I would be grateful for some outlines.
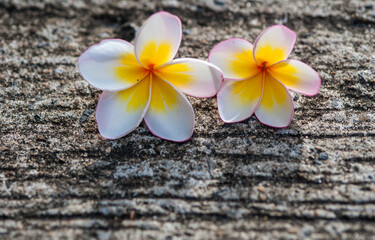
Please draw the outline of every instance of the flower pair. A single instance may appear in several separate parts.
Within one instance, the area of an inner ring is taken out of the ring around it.
[[[317,94],[320,86],[320,79],[316,72],[306,65],[296,60],[286,60],[294,45],[296,38],[294,32],[283,26],[278,25],[265,30],[256,41],[254,48],[249,42],[241,39],[232,39],[219,43],[210,53],[209,62],[189,58],[173,59],[177,52],[182,38],[181,23],[179,18],[166,12],[158,12],[147,19],[137,34],[134,46],[126,41],[115,39],[104,40],[85,51],[78,60],[79,68],[82,75],[90,84],[104,91],[99,98],[96,113],[96,117],[100,134],[105,138],[114,139],[124,136],[134,130],[143,120],[153,134],[167,140],[182,142],[190,138],[193,132],[195,115],[191,105],[181,92],[196,97],[212,97],[218,93],[218,105],[220,115],[225,122],[241,121],[251,116],[254,111],[259,120],[265,124],[276,127],[284,127],[288,125],[293,113],[293,101],[285,87],[309,95]],[[223,75],[225,80],[222,85]]]

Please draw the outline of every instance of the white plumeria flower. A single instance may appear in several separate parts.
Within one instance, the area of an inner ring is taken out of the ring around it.
[[[293,48],[296,41],[296,34],[288,28],[282,25],[274,25],[263,31],[256,40],[254,46],[249,42],[243,39],[234,38],[223,41],[216,45],[211,51],[209,57],[209,61],[217,66],[223,71],[224,79],[225,80],[217,96],[219,113],[223,121],[228,122],[237,122],[242,121],[248,118],[254,113],[261,123],[272,127],[281,128],[286,127],[290,124],[294,111],[294,104],[288,90],[294,91],[309,96],[316,95],[319,91],[321,84],[321,80],[317,72],[307,65],[297,60],[287,59]]]
[[[77,61],[82,77],[95,87],[104,91],[100,96],[96,111],[96,116],[99,132],[104,138],[111,139],[119,138],[133,131],[144,119],[147,126],[154,135],[164,139],[179,142],[188,140],[192,135],[195,122],[195,116],[191,105],[182,92],[195,97],[210,97],[215,96],[220,87],[222,80],[222,75],[220,70],[210,63],[201,60],[186,58],[173,60],[179,48],[182,36],[181,22],[178,17],[166,12],[158,12],[149,17],[139,31],[136,37],[134,46],[128,42],[118,39],[112,39],[104,40],[85,51]]]

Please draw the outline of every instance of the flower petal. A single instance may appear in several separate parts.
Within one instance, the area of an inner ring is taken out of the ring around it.
[[[155,76],[152,81],[151,102],[148,110],[145,116],[145,122],[151,132],[155,135],[161,138],[177,142],[187,141],[192,136],[194,125],[194,113],[191,105],[188,101],[185,96],[164,80],[162,80]]]
[[[321,80],[317,72],[310,67],[304,63],[297,60],[286,60],[275,64],[271,67],[266,70],[271,74],[271,75],[282,83],[288,88],[294,91],[310,96],[316,95],[319,91],[321,83]]]
[[[261,100],[258,108],[255,112],[256,117],[264,124],[272,127],[281,128],[286,127],[290,124],[293,114],[294,110],[294,106],[293,101],[287,90],[280,82],[273,78],[270,74],[266,73],[265,76],[263,86],[263,92]]]
[[[176,16],[166,12],[157,12],[149,17],[142,26],[137,35],[135,41],[135,53],[138,60],[143,66],[147,68],[156,67],[172,60],[176,54],[180,45],[182,34],[181,23],[180,19]]]
[[[260,101],[262,93],[262,87],[263,83],[262,78],[262,73],[260,73],[248,79],[237,81],[225,81],[217,96],[219,113],[223,121],[228,122],[238,122],[248,118],[253,114],[257,107]]]
[[[122,90],[130,87],[145,77],[146,71],[137,61],[134,54],[134,49],[133,45],[125,41],[118,39],[110,39],[101,41],[99,44],[94,45],[89,48],[79,57],[78,62],[79,69],[83,78],[95,87],[104,90],[114,91],[117,90]]]
[[[210,52],[208,57],[209,61],[219,67],[223,71],[224,79],[241,80],[255,75],[261,71],[260,67],[255,63],[253,56],[253,45],[249,42],[243,39],[237,38],[233,38],[221,42],[216,45]]]
[[[148,108],[150,100],[150,94],[151,90],[149,77],[147,76],[137,84],[128,89],[116,92],[104,91],[100,96],[96,111],[96,117],[100,134],[105,138],[110,139],[114,139],[119,138],[133,131],[141,122]]]
[[[253,53],[255,60],[259,66],[263,66],[265,63],[268,67],[279,61],[287,59],[293,49],[294,45],[296,41],[296,35],[293,31],[286,27],[282,25],[275,25],[268,28],[262,32],[256,40],[254,44],[254,48]]]
[[[160,78],[167,81],[173,85],[186,94],[196,97],[210,97],[215,96],[220,88],[222,82],[222,78],[221,71],[217,67],[212,64],[202,60],[186,58],[174,60],[170,63],[165,65],[160,68],[155,72],[158,76]]]

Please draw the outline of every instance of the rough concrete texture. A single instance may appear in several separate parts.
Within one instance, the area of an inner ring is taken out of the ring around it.
[[[0,0],[0,239],[375,239],[375,49],[375,2],[370,0],[300,1],[287,0],[239,1],[210,0],[164,1],[106,1]],[[259,33],[269,25],[284,24],[297,32],[298,39],[291,58],[302,60],[316,69],[322,78],[322,89],[315,98],[294,94],[296,109],[292,124],[286,129],[273,129],[260,124],[254,117],[236,124],[224,124],[219,118],[215,99],[201,99],[189,98],[196,112],[196,127],[192,139],[185,143],[168,142],[153,136],[143,124],[128,136],[112,141],[101,139],[93,114],[100,92],[87,84],[78,73],[76,59],[86,48],[106,38],[121,38],[132,41],[135,33],[146,17],[159,10],[166,10],[181,17],[184,34],[179,56],[207,59],[208,52],[219,41],[232,37],[241,37],[253,42]]]

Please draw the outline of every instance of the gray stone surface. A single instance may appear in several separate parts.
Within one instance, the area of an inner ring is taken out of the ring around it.
[[[375,114],[374,110],[375,82],[375,1],[348,0],[326,1],[293,0],[234,1],[106,1],[0,0],[0,239],[375,239]],[[183,23],[184,37],[178,56],[206,59],[209,51],[219,41],[232,37],[241,37],[253,42],[259,33],[269,25],[282,23],[297,32],[298,40],[291,57],[304,61],[316,69],[322,78],[322,88],[317,96],[311,98],[295,94],[295,116],[290,127],[279,130],[263,126],[254,117],[237,124],[224,124],[219,118],[215,99],[199,99],[189,98],[195,110],[197,122],[193,138],[185,143],[172,143],[154,137],[143,124],[131,134],[118,140],[106,141],[99,136],[93,112],[100,92],[87,84],[78,73],[76,62],[79,55],[89,46],[105,38],[121,37],[131,41],[142,22],[151,14],[159,10],[166,10],[180,17]]]

